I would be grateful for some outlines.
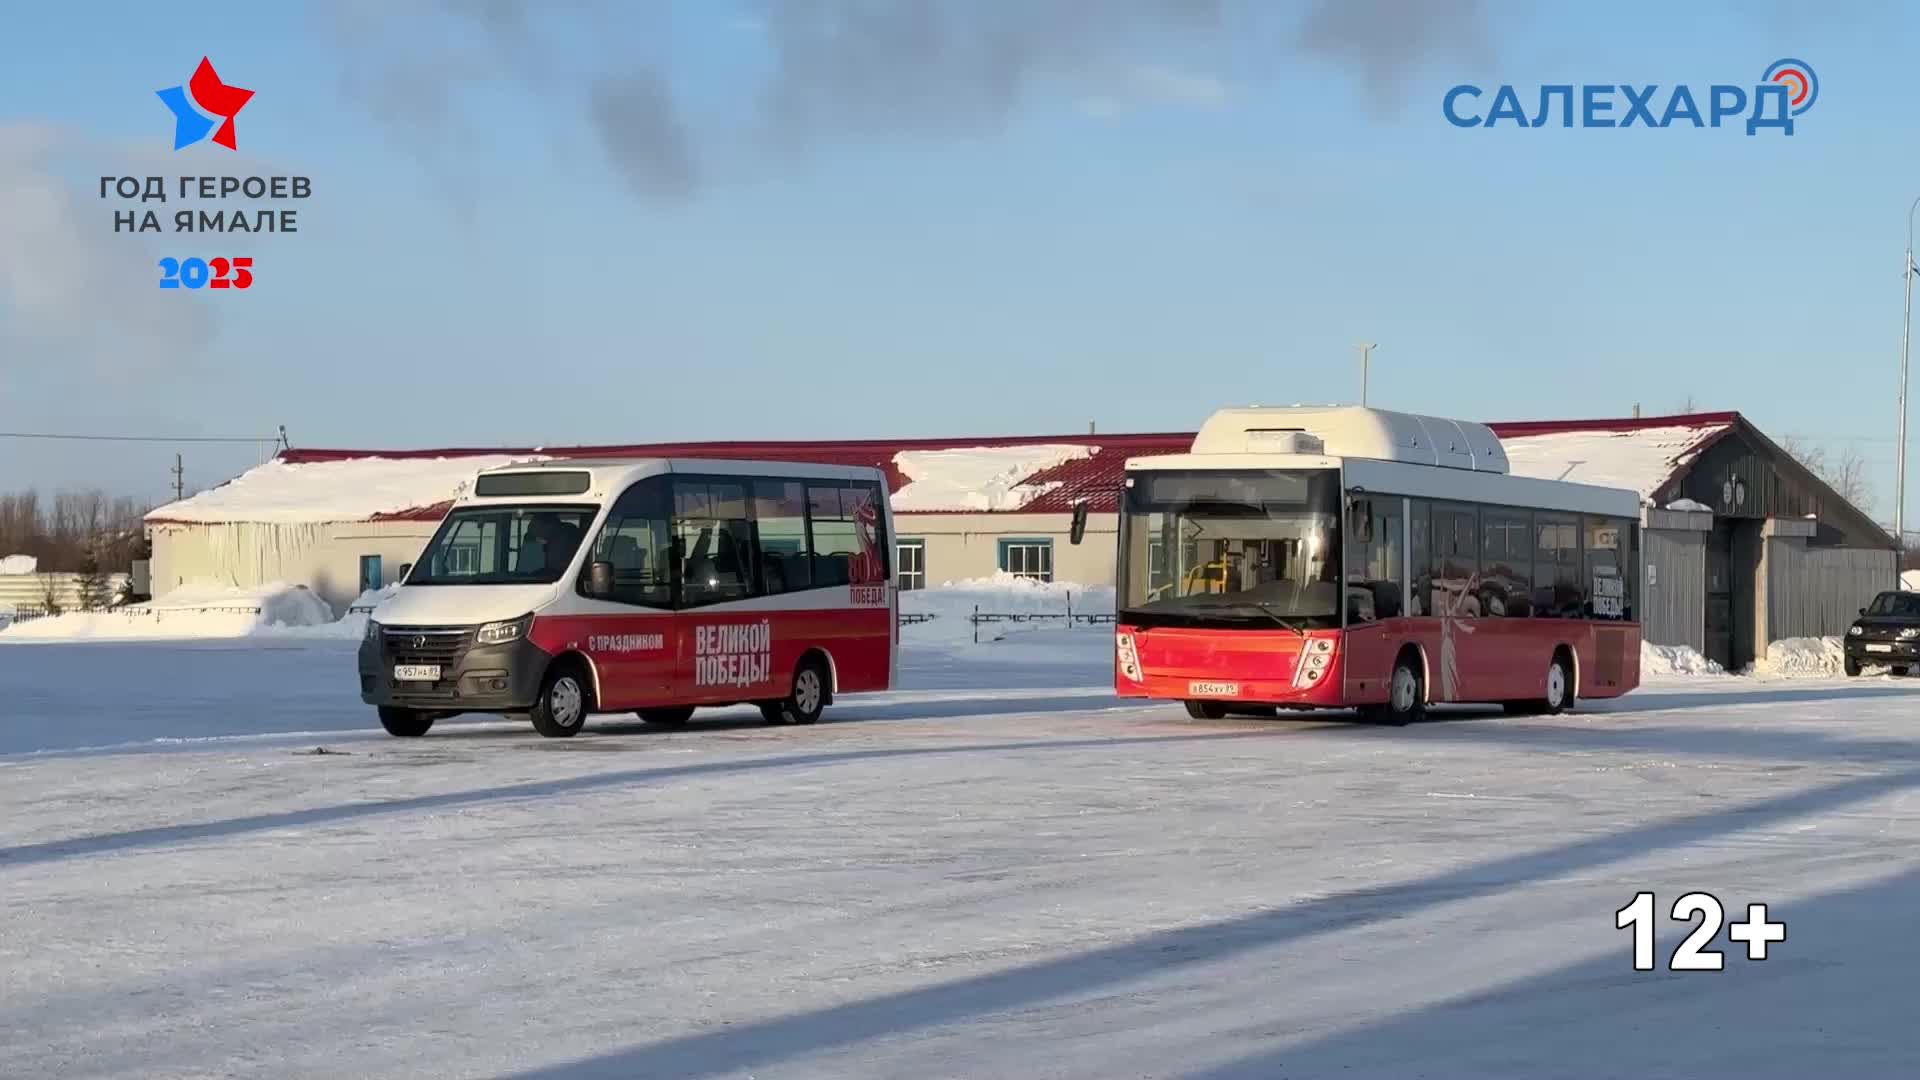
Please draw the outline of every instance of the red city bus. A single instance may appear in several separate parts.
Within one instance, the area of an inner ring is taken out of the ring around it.
[[[1216,413],[1197,434],[1190,454],[1129,460],[1120,505],[1115,679],[1120,695],[1181,700],[1194,718],[1219,718],[1231,710],[1351,708],[1395,724],[1417,719],[1429,703],[1501,703],[1513,711],[1558,713],[1582,698],[1617,697],[1638,685],[1640,632],[1636,616],[1639,497],[1632,491],[1509,475],[1499,439],[1484,425],[1354,407],[1229,409]]]
[[[879,469],[780,462],[654,459],[635,461],[543,461],[483,471],[448,514],[397,592],[373,611],[358,657],[362,696],[394,736],[422,736],[438,718],[469,712],[525,714],[545,737],[572,736],[596,712],[634,712],[651,724],[682,725],[697,707],[755,703],[770,722],[813,723],[836,693],[890,688],[897,665],[896,597],[887,561],[892,523],[885,478]]]

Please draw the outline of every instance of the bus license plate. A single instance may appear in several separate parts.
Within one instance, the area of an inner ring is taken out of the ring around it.
[[[441,667],[437,665],[396,665],[393,670],[393,676],[396,681],[414,681],[435,682],[439,680],[441,672]]]
[[[1239,688],[1237,683],[1229,682],[1217,682],[1195,681],[1189,683],[1189,694],[1198,697],[1204,696],[1213,697],[1234,697],[1239,695]]]

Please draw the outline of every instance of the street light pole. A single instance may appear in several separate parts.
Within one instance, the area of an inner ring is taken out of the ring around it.
[[[1904,515],[1905,477],[1907,454],[1908,380],[1911,328],[1911,299],[1915,269],[1913,246],[1915,210],[1920,209],[1920,197],[1916,197],[1909,209],[1909,232],[1903,269],[1904,286],[1903,333],[1901,376],[1899,399],[1898,445],[1896,471],[1896,506],[1895,533],[1897,551],[1905,552]]]
[[[1370,353],[1377,343],[1361,343],[1357,345],[1361,353],[1362,383],[1361,406],[1366,408],[1367,402],[1367,388],[1370,359]]]

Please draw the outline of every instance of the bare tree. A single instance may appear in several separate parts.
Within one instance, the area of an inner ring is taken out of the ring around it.
[[[1782,438],[1779,443],[1783,450],[1823,481],[1847,502],[1857,508],[1862,508],[1870,501],[1872,492],[1867,475],[1868,464],[1856,447],[1850,446],[1837,454],[1829,455],[1825,448],[1790,435]]]
[[[50,616],[61,614],[63,609],[59,587],[59,576],[52,572],[42,572],[39,576],[41,588],[42,604],[45,614]]]
[[[40,571],[76,571],[90,554],[107,571],[127,569],[143,542],[143,518],[146,508],[138,499],[111,496],[99,491],[58,492],[48,501],[32,490],[14,494],[0,494],[0,555],[21,554],[36,557]]]

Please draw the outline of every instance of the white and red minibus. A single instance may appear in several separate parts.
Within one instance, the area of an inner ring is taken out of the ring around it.
[[[1398,724],[1418,717],[1430,702],[1500,703],[1515,711],[1561,712],[1580,698],[1623,694],[1638,684],[1640,632],[1636,614],[1639,496],[1632,491],[1509,475],[1500,440],[1484,425],[1356,407],[1226,409],[1207,420],[1188,454],[1129,460],[1121,496],[1117,576],[1116,685],[1120,695],[1181,700],[1196,719],[1244,709],[1351,707]]]
[[[540,735],[573,736],[593,713],[634,712],[651,724],[682,725],[697,707],[755,703],[770,722],[813,723],[836,693],[887,689],[897,666],[896,598],[887,559],[892,522],[884,474],[873,468],[753,461],[652,459],[631,461],[549,460],[484,470],[453,506],[400,586],[370,617],[358,657],[362,696],[394,736],[422,736],[438,718],[469,712],[528,714]]]

